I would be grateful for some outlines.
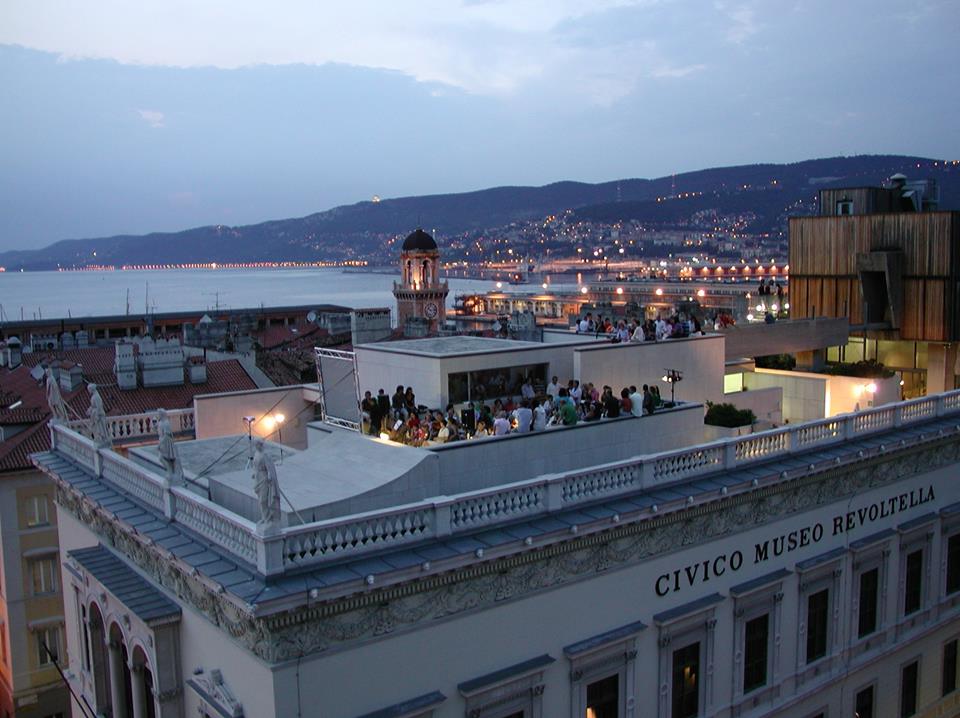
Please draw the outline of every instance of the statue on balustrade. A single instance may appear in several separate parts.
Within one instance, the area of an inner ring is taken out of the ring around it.
[[[183,483],[182,467],[180,463],[169,417],[164,409],[158,409],[156,419],[158,438],[158,450],[161,461],[165,469],[168,482],[179,484]]]
[[[46,399],[52,416],[50,420],[60,422],[66,422],[68,419],[68,411],[62,396],[59,385],[56,379],[53,375],[51,367],[47,367],[45,371],[46,379]]]
[[[89,429],[93,439],[98,447],[109,447],[112,443],[106,417],[106,414],[103,401],[98,391],[96,384],[92,383],[88,385],[88,391],[90,395],[90,404],[87,410],[87,414],[89,422]]]
[[[262,530],[271,529],[279,527],[281,514],[280,490],[275,466],[272,460],[265,452],[263,439],[259,438],[255,442],[255,451],[253,459],[253,471],[254,489],[258,500],[260,516],[257,525]]]

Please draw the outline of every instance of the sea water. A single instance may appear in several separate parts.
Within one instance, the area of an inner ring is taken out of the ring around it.
[[[115,315],[192,310],[330,304],[352,307],[395,307],[392,288],[399,275],[387,272],[347,272],[334,268],[304,269],[222,269],[41,272],[0,272],[0,321],[77,316]],[[452,306],[456,294],[493,290],[494,281],[451,278],[447,306]]]

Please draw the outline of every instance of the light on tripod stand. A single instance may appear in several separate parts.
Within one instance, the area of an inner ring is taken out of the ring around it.
[[[675,405],[675,384],[683,380],[683,376],[681,371],[673,369],[666,369],[662,381],[670,384],[671,390],[671,403]]]
[[[246,425],[248,436],[248,465],[252,463],[253,456],[252,435],[252,425],[256,420],[254,416],[245,416],[241,418]]]

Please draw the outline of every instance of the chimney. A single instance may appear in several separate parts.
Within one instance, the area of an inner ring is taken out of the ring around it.
[[[14,336],[9,338],[6,343],[6,364],[11,369],[18,367],[22,362],[22,345],[18,337]]]
[[[122,341],[118,341],[115,345],[115,354],[114,371],[117,381],[118,387],[122,390],[137,389],[137,368],[136,359],[134,355],[134,344]]]
[[[207,371],[205,357],[200,355],[195,355],[188,358],[188,370],[189,380],[191,384],[204,384],[207,380]]]
[[[75,391],[81,387],[83,383],[83,374],[82,365],[70,362],[65,362],[60,366],[59,381],[60,385],[63,390],[69,392]]]

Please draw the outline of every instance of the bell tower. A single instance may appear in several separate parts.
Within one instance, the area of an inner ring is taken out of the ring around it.
[[[401,266],[401,282],[395,282],[393,291],[397,304],[398,327],[403,328],[410,317],[427,319],[431,333],[436,332],[445,321],[445,303],[449,291],[448,284],[439,280],[440,261],[438,248],[432,236],[418,228],[403,241],[400,260]]]

